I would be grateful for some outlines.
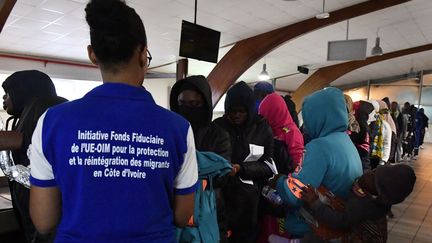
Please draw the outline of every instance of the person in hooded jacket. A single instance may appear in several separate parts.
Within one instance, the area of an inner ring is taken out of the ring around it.
[[[427,130],[428,128],[429,118],[426,116],[424,112],[424,108],[420,108],[419,111],[420,118],[422,119],[422,126],[420,127],[421,131],[420,138],[420,144],[419,142],[420,148],[424,148],[422,146],[424,142],[424,138]]]
[[[273,152],[273,137],[271,128],[264,119],[258,116],[255,110],[255,98],[252,91],[245,82],[241,81],[233,86],[227,93],[225,103],[225,115],[214,122],[219,125],[229,133],[230,137],[232,152],[230,161],[235,169],[229,178],[227,185],[223,189],[223,193],[226,203],[228,219],[228,226],[232,233],[230,238],[230,242],[255,242],[257,237],[258,217],[258,206],[262,187],[273,174],[271,170],[264,161],[271,160]]]
[[[300,131],[294,122],[290,114],[283,98],[277,94],[273,93],[265,97],[261,104],[259,108],[259,114],[264,117],[272,128],[273,135],[276,140],[281,141],[285,144],[290,158],[291,158],[293,163],[290,167],[294,169],[300,164],[302,159],[304,150],[304,146],[303,137]],[[280,164],[278,168],[287,168],[282,165],[282,161],[276,164]],[[287,170],[283,171],[278,173],[284,173],[291,172],[294,170]]]
[[[411,158],[413,152],[414,146],[413,142],[415,134],[415,115],[413,115],[411,109],[411,105],[409,102],[405,102],[402,111],[402,113],[404,117],[407,122],[407,126],[406,133],[404,137],[403,146],[403,159],[409,161]]]
[[[181,115],[189,121],[192,127],[195,141],[195,146],[198,151],[207,152],[213,152],[223,157],[229,161],[231,157],[231,148],[229,134],[218,125],[212,122],[213,110],[211,89],[206,78],[201,75],[187,77],[179,81],[172,87],[170,97],[170,106],[171,110]],[[214,180],[214,184],[216,193],[218,222],[221,242],[227,242],[227,225],[225,211],[225,204],[221,192],[220,187],[224,185],[225,179]]]
[[[305,153],[303,162],[297,168],[295,172],[287,176],[282,176],[277,179],[276,184],[276,189],[284,202],[294,207],[299,207],[302,205],[300,193],[306,185],[311,185],[314,187],[324,186],[338,197],[345,199],[347,198],[352,184],[356,178],[362,174],[362,166],[360,158],[356,149],[346,132],[348,125],[348,115],[342,91],[335,88],[327,88],[316,92],[305,98],[302,107],[302,112],[304,124],[304,128],[312,140],[305,147]],[[287,216],[285,228],[291,233],[300,237],[305,234],[310,230],[304,220],[299,220],[299,215],[294,213]]]
[[[255,102],[255,107],[257,113],[260,104],[265,97],[270,94],[274,93],[274,88],[272,84],[266,81],[260,81],[255,84],[253,90],[255,97],[256,101]]]
[[[335,210],[328,205],[321,202],[314,188],[309,187],[302,192],[303,199],[314,216],[317,219],[334,229],[350,230],[349,239],[343,242],[368,243],[383,243],[387,242],[387,220],[386,215],[390,210],[391,206],[402,202],[408,197],[413,190],[415,184],[416,178],[415,172],[410,166],[402,164],[397,165],[388,165],[378,166],[376,169],[367,171],[353,183],[349,198],[346,200],[344,209],[341,211]]]
[[[390,153],[389,162],[394,163],[395,163],[395,159],[397,143],[397,138],[398,130],[399,130],[396,118],[393,115],[390,111],[391,105],[390,101],[388,97],[386,97],[381,100],[382,101],[386,104],[384,109],[383,110],[384,116],[387,122],[390,126],[392,130],[391,145],[391,149]]]
[[[344,94],[345,101],[347,109],[348,115],[348,130],[347,130],[349,134],[353,132],[354,132],[358,133],[360,130],[360,128],[357,120],[354,114],[353,103],[352,98],[348,95]]]
[[[415,159],[416,160],[418,156],[420,146],[421,132],[422,129],[424,125],[423,124],[424,120],[421,113],[418,111],[417,107],[413,107],[412,109],[415,117],[415,134],[413,144],[414,142],[414,155],[413,159]]]
[[[16,165],[29,166],[29,159],[27,153],[28,148],[39,117],[50,107],[68,101],[61,97],[57,96],[55,88],[53,83],[49,76],[37,70],[26,70],[13,73],[2,84],[5,93],[3,105],[8,114],[12,116],[7,120],[12,122],[11,131],[0,131],[0,150],[12,150],[12,156]],[[9,182],[14,210],[18,221],[27,241],[30,242],[36,237],[36,231],[29,214],[29,190],[22,185],[14,181]]]
[[[402,145],[403,143],[403,139],[405,138],[407,130],[407,122],[408,122],[405,116],[401,112],[399,104],[397,102],[393,101],[391,104],[391,108],[390,110],[393,117],[396,118],[397,130],[396,151],[395,158],[395,162],[400,162],[402,161],[403,149]]]
[[[374,113],[374,109],[373,105],[367,102],[363,101],[358,101],[353,103],[353,107],[354,115],[358,123],[359,127],[359,132],[351,132],[350,137],[352,141],[356,147],[360,157],[361,161],[362,161],[363,171],[371,169],[369,156],[370,152],[370,137],[369,122],[369,117],[371,117],[371,113]]]
[[[296,104],[292,101],[292,97],[289,95],[284,95],[283,98],[287,106],[288,110],[289,111],[292,118],[297,127],[300,128],[299,120],[298,115],[296,108]]]
[[[391,127],[385,118],[386,104],[382,101],[371,100],[369,101],[374,107],[376,120],[371,124],[371,155],[370,159],[371,163],[371,169],[376,168],[378,164],[384,164],[388,162],[390,156],[391,150],[391,142],[392,132]]]

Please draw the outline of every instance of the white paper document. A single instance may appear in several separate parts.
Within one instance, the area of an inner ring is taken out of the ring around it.
[[[251,144],[249,144],[249,150],[250,150],[249,154],[244,161],[244,163],[250,162],[252,161],[256,161],[260,158],[261,158],[264,153],[264,147],[262,146]],[[251,180],[244,180],[240,178],[241,182],[246,183],[244,184],[254,185],[253,181]]]

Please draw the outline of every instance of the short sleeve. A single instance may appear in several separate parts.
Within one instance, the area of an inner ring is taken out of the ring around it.
[[[180,195],[184,195],[189,194],[195,191],[197,183],[198,177],[198,169],[194,139],[193,132],[189,126],[187,137],[187,150],[184,156],[184,160],[182,164],[179,172],[176,177],[174,182],[175,194]]]
[[[46,113],[44,113],[40,118],[37,124],[32,137],[32,142],[29,148],[29,155],[31,172],[30,181],[32,185],[40,187],[51,187],[56,186],[56,183],[51,165],[46,158],[43,152],[43,148],[42,143],[43,145],[42,137],[43,125]]]

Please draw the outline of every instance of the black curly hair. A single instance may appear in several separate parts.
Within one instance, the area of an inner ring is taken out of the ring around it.
[[[142,21],[138,14],[122,0],[91,0],[87,5],[85,9],[86,15],[86,20],[90,28],[91,45],[98,60],[105,68],[112,68],[117,65],[127,63],[132,57],[134,52],[138,47],[144,49],[147,45],[147,40],[144,26]]]

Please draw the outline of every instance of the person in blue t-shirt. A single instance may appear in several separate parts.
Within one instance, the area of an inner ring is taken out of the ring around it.
[[[43,234],[56,230],[56,242],[175,242],[175,226],[185,226],[193,213],[194,205],[194,196],[198,175],[195,148],[191,126],[184,118],[155,104],[151,94],[142,87],[145,74],[150,60],[148,56],[146,35],[143,23],[135,11],[120,0],[91,0],[86,8],[86,19],[90,27],[91,46],[87,46],[90,60],[100,68],[104,84],[92,90],[82,98],[50,109],[42,115],[34,132],[30,149],[31,177],[30,213],[36,229]]]

